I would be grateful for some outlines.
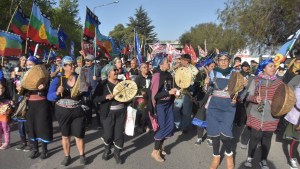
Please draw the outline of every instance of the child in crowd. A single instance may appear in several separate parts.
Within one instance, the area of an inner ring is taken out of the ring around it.
[[[3,150],[9,148],[10,140],[10,128],[9,124],[10,120],[10,115],[12,111],[12,101],[8,99],[7,88],[3,81],[0,81],[0,149]],[[4,137],[4,143],[2,143],[2,133]]]

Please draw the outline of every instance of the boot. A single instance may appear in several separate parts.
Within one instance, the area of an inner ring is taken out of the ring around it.
[[[160,152],[161,151],[157,150],[153,149],[151,156],[158,162],[164,162],[164,159],[161,157]]]
[[[234,165],[233,152],[232,152],[229,154],[228,154],[225,152],[226,157],[227,169],[234,169]]]
[[[32,141],[32,150],[30,156],[29,154],[29,158],[34,159],[38,157],[40,155],[38,147],[38,141]]]
[[[214,156],[216,155],[213,155],[213,159],[211,165],[210,164],[210,169],[217,169],[219,165],[220,161],[220,155]]]
[[[40,157],[41,159],[45,159],[48,158],[48,154],[47,143],[42,142],[42,153]]]
[[[115,147],[114,150],[114,157],[116,161],[117,164],[123,164],[123,162],[120,156],[121,149],[119,149]]]
[[[111,147],[110,145],[106,146],[105,144],[105,150],[102,156],[102,159],[106,161],[109,160],[109,156],[111,153],[111,149],[110,151]]]

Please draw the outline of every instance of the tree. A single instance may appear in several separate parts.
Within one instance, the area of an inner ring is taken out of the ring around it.
[[[239,50],[245,47],[245,42],[242,36],[236,31],[232,29],[223,29],[221,25],[217,25],[212,23],[203,23],[191,28],[190,31],[186,32],[180,36],[180,40],[181,44],[191,44],[195,50],[196,49],[198,45],[202,48],[204,49],[204,41],[206,41],[207,46],[207,50],[212,52],[213,51],[217,48],[222,51],[227,51],[231,54],[233,54]]]
[[[219,17],[224,27],[235,30],[239,32],[244,36],[246,40],[248,45],[254,48],[263,49],[273,49],[279,45],[286,41],[287,37],[291,34],[295,33],[300,26],[299,18],[300,8],[300,0],[289,1],[283,0],[263,0],[265,1],[257,0],[232,0],[225,3],[226,6],[224,10],[219,11]]]
[[[135,14],[134,17],[129,17],[129,23],[127,24],[128,28],[127,32],[133,31],[134,27],[138,33],[140,38],[144,39],[145,42],[146,40],[152,42],[156,40],[156,38],[157,34],[154,31],[155,26],[151,25],[152,20],[149,18],[147,12],[141,6],[137,9]]]
[[[0,29],[2,30],[6,30],[8,26],[9,22],[13,15],[15,10],[20,2],[21,0],[1,0],[0,7],[1,14],[0,17]],[[48,16],[52,16],[53,14],[53,10],[52,6],[56,4],[55,0],[36,0],[37,3],[43,12],[45,14]],[[24,13],[30,16],[32,8],[32,1],[30,1],[22,0],[21,4],[21,5],[23,9]]]
[[[109,32],[109,36],[113,37],[116,41],[120,43],[120,42],[123,43],[121,42],[125,43],[127,35],[126,37],[126,29],[123,24],[119,24],[115,26],[113,30]]]

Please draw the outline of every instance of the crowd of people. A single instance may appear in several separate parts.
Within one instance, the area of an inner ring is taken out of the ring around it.
[[[135,130],[137,133],[154,132],[154,146],[151,157],[158,162],[164,162],[167,154],[164,148],[164,141],[176,132],[188,133],[194,125],[197,129],[197,135],[195,145],[201,145],[206,139],[208,144],[212,149],[212,161],[209,169],[218,168],[222,154],[220,153],[221,143],[225,149],[225,156],[228,169],[234,169],[234,151],[232,146],[233,132],[233,125],[244,127],[241,137],[241,149],[248,149],[248,155],[245,159],[244,166],[252,168],[254,155],[259,143],[261,148],[261,157],[259,164],[262,169],[268,169],[268,156],[271,146],[271,140],[274,132],[279,130],[284,131],[284,139],[289,140],[290,146],[290,166],[298,169],[295,155],[300,139],[299,131],[300,101],[300,55],[295,54],[289,65],[281,64],[278,68],[272,59],[266,59],[258,63],[252,59],[250,64],[238,57],[232,58],[225,52],[218,53],[214,58],[207,58],[201,61],[201,66],[194,66],[190,54],[184,54],[174,59],[172,64],[164,54],[158,54],[150,61],[139,62],[135,57],[130,60],[116,57],[111,62],[105,58],[97,59],[92,55],[81,52],[81,56],[75,58],[70,56],[57,56],[53,63],[44,63],[38,56],[20,57],[18,65],[14,67],[9,66],[9,60],[3,59],[0,74],[0,149],[6,149],[10,147],[10,124],[15,121],[18,125],[21,144],[17,146],[16,150],[31,151],[29,156],[32,160],[38,157],[44,159],[49,157],[47,145],[53,140],[53,120],[57,120],[60,128],[64,157],[60,163],[65,166],[69,165],[71,161],[70,151],[71,137],[74,136],[80,157],[80,164],[86,164],[84,139],[86,130],[96,121],[97,128],[103,131],[102,139],[105,149],[102,156],[102,160],[109,160],[112,152],[117,164],[123,164],[121,153],[124,143],[124,132],[127,106],[131,106],[137,110],[136,126]],[[297,102],[293,109],[284,117],[274,117],[271,113],[271,106],[275,91],[282,84],[288,84],[295,92]],[[25,89],[21,84],[25,73],[36,65],[42,65],[46,67],[49,75],[49,80],[45,80],[34,90]],[[138,88],[138,96],[131,101],[125,102],[117,101],[112,91],[119,82],[127,79],[134,81]],[[233,72],[243,75],[243,90],[239,92],[237,98],[228,93],[228,82]],[[183,89],[175,81],[176,70],[181,67],[189,69],[192,77],[192,81],[187,88]],[[77,94],[73,93],[77,81],[81,81],[85,91]],[[93,114],[96,114],[96,120],[93,120]],[[41,153],[38,147],[41,143]]]

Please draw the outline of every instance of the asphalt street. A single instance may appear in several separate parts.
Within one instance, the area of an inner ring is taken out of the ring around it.
[[[188,134],[183,134],[177,131],[173,137],[165,141],[165,149],[169,154],[165,156],[166,161],[162,163],[158,163],[151,158],[151,154],[153,147],[153,133],[145,133],[133,136],[134,137],[125,136],[125,141],[124,148],[121,154],[124,161],[124,165],[117,165],[113,157],[108,161],[102,160],[102,154],[104,150],[104,145],[101,140],[102,130],[97,130],[96,127],[92,127],[87,130],[85,139],[86,145],[86,150],[87,166],[80,165],[78,152],[73,140],[72,144],[71,153],[72,161],[70,165],[66,167],[60,165],[60,163],[64,157],[61,144],[61,139],[57,122],[54,122],[54,141],[48,146],[50,157],[44,160],[39,158],[32,160],[28,158],[29,152],[18,151],[14,149],[20,143],[17,129],[15,124],[12,127],[11,138],[11,146],[9,149],[0,151],[0,169],[58,169],[62,168],[79,169],[85,168],[88,169],[119,169],[117,168],[127,169],[205,169],[209,168],[212,156],[212,148],[207,146],[206,141],[199,146],[194,145],[196,138],[196,131],[193,126]],[[284,154],[282,143],[280,141],[281,136],[273,134],[271,150],[269,156],[269,164],[271,169],[288,169],[289,167],[286,156]],[[235,152],[235,168],[243,169],[243,163],[247,156],[247,150],[241,149],[238,137],[242,131],[242,127],[234,127],[234,132],[235,138],[232,142]],[[260,148],[257,148],[254,169],[260,168],[258,164],[260,156]],[[222,159],[220,169],[226,169],[226,159]]]

